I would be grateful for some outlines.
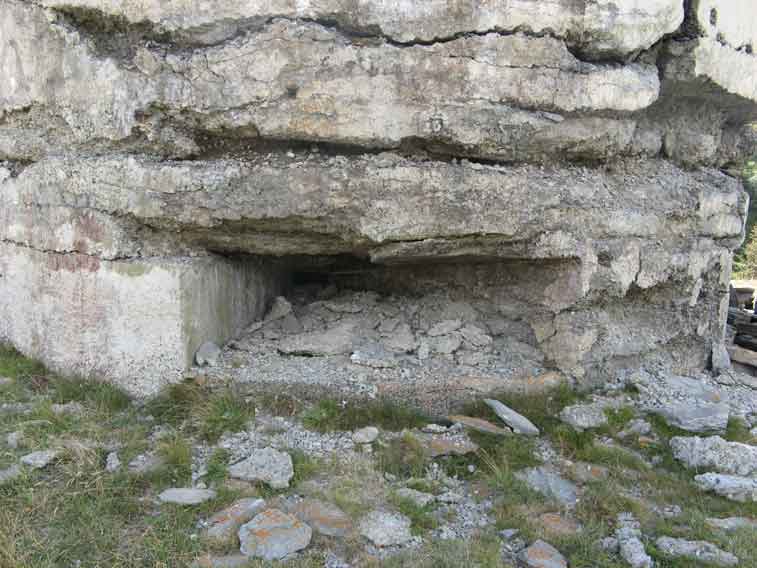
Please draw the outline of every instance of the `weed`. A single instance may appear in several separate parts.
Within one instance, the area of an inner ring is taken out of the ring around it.
[[[421,477],[424,473],[428,457],[426,451],[419,440],[409,433],[391,440],[377,451],[378,466],[383,471],[402,478],[415,477]]]
[[[208,460],[207,466],[207,471],[205,478],[209,484],[219,484],[226,480],[228,476],[228,466],[230,457],[230,453],[228,450],[219,448],[215,450]]]
[[[371,425],[390,431],[397,431],[420,427],[428,423],[430,419],[415,409],[386,400],[340,403],[333,400],[323,400],[304,412],[302,416],[303,423],[307,428],[323,432],[340,430],[349,431]]]
[[[728,422],[725,437],[728,441],[746,443],[751,443],[757,441],[754,436],[750,432],[750,430],[746,423],[742,418],[731,416]]]
[[[430,504],[422,507],[410,499],[401,497],[395,494],[391,494],[390,499],[399,512],[408,517],[411,521],[411,530],[414,535],[418,536],[422,535],[425,531],[433,529],[438,527],[438,521],[432,514],[434,506]]]
[[[200,435],[205,439],[211,442],[216,442],[224,432],[236,432],[244,429],[249,421],[253,419],[255,415],[254,405],[230,389],[226,389],[213,394],[197,409],[197,413],[193,418],[199,423],[198,430]]]

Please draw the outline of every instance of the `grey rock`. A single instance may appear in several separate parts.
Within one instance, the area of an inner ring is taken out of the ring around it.
[[[711,543],[704,541],[691,541],[679,538],[663,537],[659,537],[656,541],[656,545],[659,550],[665,554],[670,556],[689,559],[694,561],[711,563],[720,566],[737,566],[740,560],[734,555],[720,549]]]
[[[289,355],[327,356],[351,353],[355,339],[356,327],[354,323],[344,322],[323,332],[309,332],[286,337],[278,343],[278,348],[281,353]]]
[[[292,313],[292,305],[284,296],[279,296],[274,299],[270,308],[265,318],[266,322],[276,321],[285,317]]]
[[[458,415],[450,415],[447,419],[456,424],[462,424],[463,426],[483,433],[506,436],[512,434],[512,430],[501,428],[481,418]]]
[[[393,353],[386,350],[382,347],[373,347],[371,348],[363,349],[353,352],[350,358],[352,363],[372,368],[379,369],[393,368],[397,367],[399,363]]]
[[[289,482],[294,475],[293,465],[291,457],[288,453],[282,452],[270,447],[262,449],[256,449],[248,458],[229,467],[229,475],[234,478],[254,482],[263,482],[275,489],[283,489],[289,487]]]
[[[9,448],[14,449],[18,449],[23,442],[24,436],[23,431],[15,431],[7,434],[6,439],[6,443]]]
[[[46,467],[58,458],[59,452],[55,450],[43,450],[41,451],[36,451],[21,457],[20,462],[25,465],[34,469],[41,469]]]
[[[568,565],[566,560],[562,554],[550,544],[542,540],[538,540],[519,553],[519,558],[523,565],[529,568],[567,568]]]
[[[525,417],[511,409],[499,401],[491,399],[485,399],[484,401],[497,415],[500,419],[517,433],[532,436],[538,436],[540,432],[538,428],[529,420]]]
[[[51,407],[52,412],[58,415],[68,414],[71,415],[81,415],[84,411],[84,407],[80,402],[72,401],[64,404],[52,404]]]
[[[548,497],[553,498],[566,507],[574,507],[577,502],[577,487],[571,482],[561,477],[555,470],[548,466],[541,466],[520,471],[515,473],[516,477],[528,484],[531,488]]]
[[[200,346],[195,355],[195,361],[198,366],[217,366],[221,356],[221,348],[213,342],[207,341]]]
[[[378,438],[379,434],[378,428],[372,426],[368,426],[353,432],[352,437],[352,441],[357,444],[369,444],[374,442]]]
[[[227,543],[236,536],[241,525],[249,521],[265,507],[265,500],[257,498],[244,498],[236,501],[221,511],[213,515],[207,520],[204,534],[206,538],[222,543]]]
[[[757,520],[744,517],[730,517],[726,518],[707,518],[705,521],[708,526],[727,532],[730,532],[745,529],[757,530]]]
[[[395,353],[410,353],[416,349],[416,339],[410,326],[406,323],[402,323],[396,327],[394,331],[389,336],[382,339],[382,343],[386,349]]]
[[[25,414],[30,414],[33,409],[33,405],[29,403],[2,403],[0,406],[0,415]]]
[[[635,419],[630,421],[622,431],[618,433],[618,438],[623,439],[633,435],[647,436],[652,433],[652,426],[648,421],[641,419]]]
[[[614,554],[619,552],[619,540],[615,537],[604,537],[599,541],[598,545],[601,549],[610,553]]]
[[[317,532],[326,536],[339,537],[344,537],[352,530],[352,521],[350,517],[337,506],[317,499],[306,499],[293,506],[290,512]]]
[[[674,457],[690,468],[710,469],[718,472],[742,476],[757,475],[757,447],[735,442],[729,442],[717,436],[703,438],[696,436],[691,437],[675,437],[670,440],[670,444]]]
[[[730,414],[730,407],[724,403],[715,403],[695,405],[687,402],[670,404],[660,409],[659,413],[672,425],[687,431],[702,433],[707,432],[725,432]]]
[[[106,463],[105,468],[108,473],[113,473],[119,470],[121,466],[121,461],[117,452],[110,452],[106,458]]]
[[[245,556],[260,558],[268,561],[279,560],[307,547],[312,537],[312,529],[295,517],[287,514],[277,509],[269,509],[258,514],[249,522],[241,526],[239,530],[240,550]]]
[[[132,473],[137,473],[142,474],[151,472],[161,468],[165,462],[161,456],[155,453],[149,453],[145,454],[139,454],[128,463],[128,470]]]
[[[20,467],[15,464],[7,468],[0,470],[0,485],[2,485],[13,481],[21,477],[23,473]]]
[[[757,502],[757,479],[716,473],[706,473],[695,476],[695,482],[702,490],[711,491],[719,495],[738,502]]]
[[[212,490],[192,488],[168,488],[158,495],[158,499],[163,503],[183,505],[197,505],[216,497],[216,492]]]
[[[444,355],[451,355],[461,347],[462,343],[462,337],[458,332],[454,332],[447,335],[427,339],[425,343],[428,345],[429,350],[433,353]]]
[[[434,495],[404,487],[397,490],[397,494],[400,498],[408,500],[420,507],[424,507],[434,502],[436,497]]]
[[[8,377],[0,376],[0,388],[8,386],[14,383],[12,379]]]
[[[601,427],[607,423],[608,419],[605,413],[603,405],[598,404],[582,404],[565,407],[559,414],[560,419],[579,431]]]
[[[619,554],[632,568],[651,568],[655,565],[652,559],[647,553],[641,539],[641,533],[639,524],[631,513],[619,513],[617,520],[617,526],[615,534],[615,538],[617,539]]]
[[[428,424],[422,428],[422,432],[433,434],[442,434],[447,432],[448,428],[444,426],[437,424]]]
[[[493,340],[491,336],[477,326],[469,324],[459,330],[459,332],[462,338],[466,343],[474,348],[484,348],[489,346],[492,344]]]
[[[431,337],[443,336],[458,330],[462,327],[463,323],[460,319],[455,319],[453,320],[445,320],[438,323],[433,326],[427,331],[427,335]]]
[[[464,496],[458,493],[451,491],[447,491],[436,496],[436,500],[441,503],[453,504],[462,502],[464,500]]]
[[[359,524],[359,528],[360,534],[369,540],[375,545],[379,547],[398,546],[409,542],[413,538],[410,529],[411,523],[410,519],[399,513],[395,513],[379,510],[374,510],[362,518]]]

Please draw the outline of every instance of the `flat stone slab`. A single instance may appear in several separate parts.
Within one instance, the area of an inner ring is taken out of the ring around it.
[[[718,566],[737,566],[740,560],[734,555],[722,550],[713,544],[705,541],[691,541],[683,539],[667,537],[659,537],[656,541],[657,549],[670,556],[681,558],[686,558],[695,561],[705,562],[714,564]]]
[[[567,568],[568,565],[566,560],[560,552],[550,544],[542,540],[538,540],[523,550],[519,555],[520,560],[527,568]]]
[[[748,529],[757,530],[757,520],[744,517],[730,517],[726,518],[707,518],[705,521],[708,526],[727,532],[731,532],[743,529]]]
[[[239,530],[240,550],[245,556],[260,558],[270,561],[283,559],[290,554],[303,549],[309,545],[312,535],[312,530],[309,526],[293,516],[276,509],[269,509],[258,514],[249,522],[241,526]]]
[[[355,339],[355,325],[349,322],[340,324],[323,332],[309,332],[287,337],[281,340],[277,348],[282,354],[291,355],[318,356],[331,356],[351,353]]]
[[[250,457],[229,467],[229,475],[234,478],[254,482],[263,482],[275,489],[289,488],[289,482],[294,475],[293,464],[290,455],[270,447],[254,450]]]
[[[541,466],[527,469],[515,473],[515,476],[526,483],[534,490],[548,497],[553,498],[566,507],[574,507],[577,502],[577,488],[575,484],[563,478],[554,470],[546,466]]]
[[[688,402],[678,404],[671,404],[660,409],[658,411],[671,425],[687,431],[700,433],[713,432],[725,432],[730,414],[730,407],[723,403],[713,403],[694,406]]]
[[[498,417],[516,433],[532,436],[538,436],[540,432],[538,428],[528,419],[497,400],[491,399],[484,399],[484,402],[496,413]]]
[[[216,492],[212,490],[192,488],[169,488],[161,493],[158,498],[162,503],[166,503],[184,505],[197,505],[216,497]]]
[[[43,450],[41,451],[36,451],[21,457],[20,462],[25,465],[34,469],[41,469],[46,467],[58,458],[59,452],[54,450]]]
[[[547,532],[553,535],[564,536],[574,535],[582,530],[581,524],[574,519],[557,513],[543,513],[539,518],[540,523]]]
[[[512,431],[501,428],[485,420],[478,418],[459,415],[452,415],[447,418],[452,422],[461,424],[466,427],[486,434],[501,435],[506,436],[512,434]]]
[[[597,404],[584,404],[582,405],[574,405],[566,407],[560,412],[559,416],[562,421],[568,424],[578,431],[589,429],[599,428],[607,423],[608,419],[605,413],[604,406]]]
[[[710,491],[734,501],[741,502],[757,502],[757,479],[745,477],[714,473],[707,473],[695,476],[695,483],[703,490]]]
[[[266,504],[263,499],[255,498],[245,498],[236,501],[226,508],[218,512],[207,520],[207,527],[205,531],[205,537],[220,542],[227,542],[236,536],[241,525],[249,521],[264,508]]]
[[[379,431],[377,428],[370,426],[357,430],[352,434],[352,441],[357,444],[369,444],[373,442],[377,439],[379,435]]]
[[[336,537],[342,537],[348,534],[353,526],[351,518],[338,507],[330,503],[314,499],[305,499],[291,508],[290,513],[308,525],[317,532],[324,535]]]
[[[209,554],[204,554],[192,564],[192,568],[248,568],[250,565],[250,558],[241,554],[222,556],[216,556]]]
[[[374,510],[361,519],[359,526],[360,533],[378,547],[398,546],[407,543],[412,539],[412,535],[410,531],[411,522],[409,518],[399,513],[395,513],[378,510]]]
[[[710,469],[723,473],[741,476],[750,476],[757,475],[757,447],[736,442],[729,442],[718,436],[706,437],[691,436],[693,437],[675,437],[670,440],[670,444],[674,457],[690,468]]]

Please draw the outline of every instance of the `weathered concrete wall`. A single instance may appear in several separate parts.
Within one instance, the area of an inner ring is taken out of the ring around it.
[[[110,378],[131,392],[153,395],[163,385],[180,380],[203,341],[224,341],[236,334],[252,319],[261,316],[269,299],[281,290],[275,270],[260,264],[234,263],[216,258],[187,258],[114,261],[83,254],[47,252],[3,243],[0,247],[0,340],[11,342],[24,352],[34,354],[56,370],[79,375]]]
[[[461,280],[436,279],[437,287],[458,287],[473,262],[486,282],[500,274],[504,284],[478,290],[506,312],[520,310],[545,358],[558,370],[582,380],[600,380],[603,373],[661,358],[681,369],[703,368],[720,345],[731,251],[741,243],[747,200],[737,180],[723,173],[757,148],[749,123],[757,119],[757,57],[753,52],[757,9],[749,3],[717,0],[412,2],[347,0],[290,1],[0,0],[0,240],[3,244],[1,336],[63,371],[103,374],[138,392],[154,392],[157,382],[178,378],[202,339],[224,340],[262,312],[284,275],[269,261],[231,261],[214,255],[318,256],[349,255],[405,271],[411,281],[422,281],[427,266],[456,262]],[[153,332],[151,346],[136,346],[121,329]],[[118,271],[137,266],[151,268],[135,279]],[[516,278],[497,268],[502,263],[525,271]],[[144,303],[134,300],[153,287],[157,292]],[[102,333],[84,331],[87,321]]]

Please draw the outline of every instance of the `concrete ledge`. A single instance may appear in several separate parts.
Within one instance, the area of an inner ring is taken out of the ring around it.
[[[224,342],[264,312],[270,298],[279,293],[280,281],[276,270],[261,261],[231,261],[218,257],[176,258],[124,261],[104,261],[87,255],[48,253],[8,244],[0,244],[0,340],[11,343],[25,354],[39,359],[52,369],[65,374],[103,378],[138,396],[152,395],[167,383],[179,381],[191,362],[197,348],[205,341]]]

